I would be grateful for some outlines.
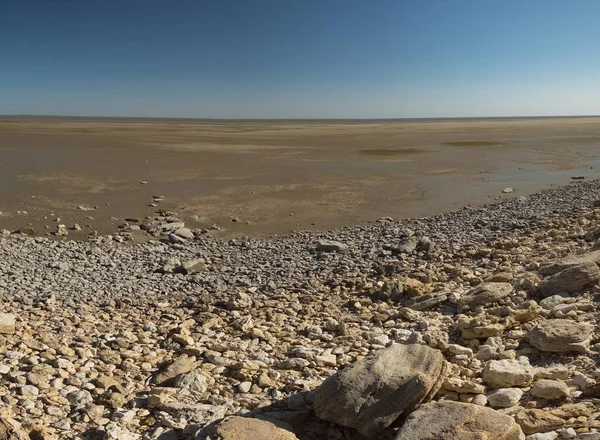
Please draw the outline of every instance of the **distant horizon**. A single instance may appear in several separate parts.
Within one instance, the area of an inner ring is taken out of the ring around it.
[[[331,121],[416,121],[432,121],[447,120],[451,121],[462,120],[503,120],[526,119],[564,119],[587,118],[599,118],[600,114],[562,115],[522,115],[500,116],[453,116],[431,117],[374,117],[352,118],[236,118],[200,117],[144,116],[100,115],[79,115],[57,114],[0,114],[0,121],[4,120],[27,119],[46,119],[99,120],[105,119],[134,120],[150,120],[193,121],[246,121],[250,122],[271,121],[304,121],[308,122]]]

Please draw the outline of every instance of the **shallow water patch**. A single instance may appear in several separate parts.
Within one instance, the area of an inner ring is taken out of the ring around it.
[[[442,142],[441,145],[452,146],[489,146],[502,145],[506,145],[505,142],[485,140],[468,140],[464,141],[450,141]]]

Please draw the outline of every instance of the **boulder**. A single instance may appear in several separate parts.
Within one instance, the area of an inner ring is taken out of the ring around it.
[[[445,377],[446,364],[441,352],[423,345],[415,344],[405,345],[395,344],[351,365],[327,379],[314,393],[314,409],[318,418],[355,429],[365,436],[374,436],[388,427],[400,416],[408,414],[420,403],[429,400],[439,389]]]
[[[578,292],[585,288],[600,282],[600,269],[596,263],[588,261],[567,268],[542,280],[538,286],[539,292],[544,296],[549,296],[561,293],[573,293]]]
[[[491,360],[485,366],[483,372],[483,381],[492,388],[504,388],[516,386],[528,386],[533,380],[535,372],[534,368],[530,365],[529,360],[525,357],[521,357],[517,359]]]
[[[510,283],[500,282],[487,282],[479,285],[469,291],[459,300],[458,305],[462,308],[469,308],[471,309],[480,306],[484,306],[496,303],[499,300],[509,295],[514,291],[513,287]]]
[[[500,413],[490,408],[472,404],[449,401],[441,401],[422,405],[409,416],[397,434],[396,440],[475,440],[479,439],[492,440],[524,440],[525,436],[520,428],[511,417]]]
[[[539,323],[536,327],[529,332],[528,336],[530,344],[542,351],[549,352],[572,352],[583,353],[587,352],[591,338],[592,328],[589,324],[577,322],[567,319],[550,319]]]
[[[233,416],[225,419],[220,422],[215,426],[197,436],[195,440],[293,440],[298,440],[291,428],[282,423],[273,423],[269,421],[252,418]]]

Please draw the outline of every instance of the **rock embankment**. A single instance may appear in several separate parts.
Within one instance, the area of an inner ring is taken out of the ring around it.
[[[0,439],[113,439],[134,440],[217,439],[459,439],[600,439],[599,297],[599,269],[600,182],[591,182],[553,190],[495,205],[405,221],[382,219],[372,225],[321,233],[302,233],[269,241],[250,239],[223,241],[197,237],[163,243],[126,244],[126,232],[82,243],[9,235],[0,239]]]

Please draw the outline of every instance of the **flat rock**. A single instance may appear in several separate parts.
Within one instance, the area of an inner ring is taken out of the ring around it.
[[[513,287],[510,283],[500,282],[487,282],[479,285],[469,291],[462,297],[460,299],[458,303],[461,308],[474,308],[478,306],[484,306],[492,304],[509,295],[514,291]]]
[[[374,436],[392,424],[400,415],[409,413],[420,403],[428,400],[437,392],[444,378],[446,366],[443,355],[440,351],[418,344],[405,345],[395,344],[351,365],[327,379],[314,393],[314,409],[317,416],[321,419],[355,429],[367,436]]]
[[[316,250],[322,252],[344,252],[348,249],[347,245],[338,241],[322,239],[317,242]]]
[[[561,293],[576,293],[589,286],[597,284],[600,280],[600,269],[596,263],[588,261],[567,268],[542,280],[538,286],[540,293],[545,296],[549,296]]]
[[[535,370],[530,364],[527,358],[521,357],[517,359],[491,360],[485,366],[483,370],[483,381],[492,388],[504,388],[516,386],[527,386],[533,381]]]
[[[539,323],[536,327],[529,332],[528,337],[531,345],[542,351],[549,352],[572,352],[585,353],[588,349],[592,332],[592,327],[588,324],[565,319],[550,319]]]
[[[566,424],[564,420],[545,411],[540,409],[526,409],[519,412],[515,415],[515,419],[525,434],[529,435],[530,434],[541,433],[546,432],[560,428]]]
[[[524,440],[525,436],[520,428],[511,417],[502,414],[490,408],[472,404],[448,401],[441,401],[422,405],[409,416],[398,432],[395,440],[476,440],[480,439],[491,440]]]
[[[539,270],[541,274],[546,276],[555,274],[564,270],[581,264],[590,262],[600,266],[600,250],[596,251],[578,255],[573,255],[551,263],[544,264]]]

